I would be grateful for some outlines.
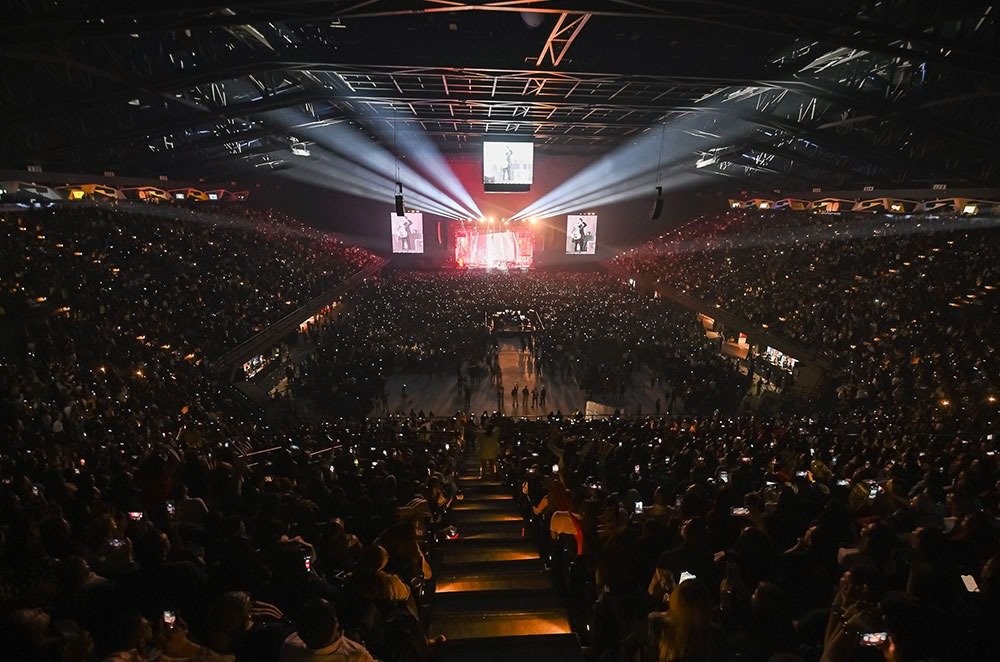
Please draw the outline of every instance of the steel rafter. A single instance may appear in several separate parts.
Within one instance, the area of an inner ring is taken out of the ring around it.
[[[787,87],[805,95],[815,96],[840,105],[858,114],[864,114],[863,120],[896,121],[914,129],[946,139],[967,150],[992,158],[1000,152],[1000,140],[993,136],[984,135],[960,126],[956,126],[926,113],[917,112],[924,106],[910,106],[890,103],[870,98],[824,80],[818,79],[798,80],[788,83]],[[979,96],[1000,98],[1000,92],[980,91]],[[936,99],[931,104],[938,105],[949,100]]]
[[[721,72],[716,76],[617,74],[594,72],[550,72],[534,69],[496,69],[465,67],[361,64],[311,60],[283,61],[265,58],[260,60],[223,64],[214,68],[193,70],[175,75],[108,85],[101,89],[66,98],[45,100],[22,108],[10,108],[2,114],[7,123],[40,121],[62,113],[77,113],[88,108],[129,101],[139,95],[158,95],[201,85],[226,81],[254,74],[301,72],[305,71],[328,72],[341,76],[351,92],[366,88],[399,93],[399,82],[418,79],[418,88],[425,91],[434,78],[444,76],[453,80],[448,87],[458,93],[464,93],[474,84],[477,93],[494,96],[524,98],[526,84],[529,96],[567,98],[576,94],[594,101],[606,100],[628,83],[628,93],[622,99],[643,97],[653,102],[674,92],[692,91],[688,97],[723,86],[745,84],[752,78],[727,76]]]
[[[587,14],[598,17],[684,21],[776,37],[787,37],[790,30],[799,37],[939,64],[995,77],[1000,57],[991,47],[977,48],[970,40],[952,39],[900,24],[854,17],[832,5],[827,11],[808,8],[799,3],[773,1],[749,3],[718,0],[704,0],[696,5],[684,0],[662,0],[654,4],[616,0],[568,2],[564,0],[505,0],[471,3],[431,0],[370,0],[345,6],[335,0],[209,3],[181,0],[168,3],[151,2],[119,12],[87,7],[39,16],[16,11],[0,29],[0,37],[8,44],[29,44],[55,41],[96,39],[138,33],[284,22],[297,23],[335,19],[358,20],[469,12],[524,12],[574,16]],[[978,3],[963,3],[962,10],[972,12]],[[867,4],[857,3],[856,12],[866,8]]]
[[[558,67],[564,58],[570,47],[592,16],[591,14],[581,14],[571,18],[568,13],[561,13],[548,38],[534,66],[541,66],[548,56],[552,67]]]
[[[221,163],[231,155],[234,135],[258,135],[253,145],[270,164],[287,145],[287,110],[302,111],[301,131],[350,118],[371,135],[381,132],[387,114],[399,114],[400,133],[420,132],[445,149],[466,149],[484,132],[531,133],[544,148],[604,151],[651,126],[678,118],[704,118],[704,139],[742,145],[740,155],[720,160],[715,169],[750,172],[767,181],[805,177],[836,181],[896,182],[911,178],[986,184],[1000,173],[999,51],[997,14],[972,1],[865,0],[810,6],[799,1],[685,0],[283,0],[151,0],[126,9],[96,0],[79,0],[67,6],[9,2],[0,31],[0,58],[7,64],[0,73],[0,161],[93,164],[182,163],[184,154],[197,155],[193,163]],[[520,26],[517,12],[545,15],[545,30],[497,41],[492,26]],[[678,26],[690,39],[700,50],[671,53]],[[375,35],[400,44],[373,61],[371,45]],[[745,57],[733,57],[719,49],[737,42]],[[614,57],[604,42],[620,37]],[[563,71],[571,44],[573,71]],[[650,40],[633,49],[629,36]],[[745,128],[743,136],[730,135],[728,127]],[[711,47],[719,57],[699,57]]]

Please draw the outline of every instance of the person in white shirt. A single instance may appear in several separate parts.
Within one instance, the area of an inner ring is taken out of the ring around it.
[[[298,629],[283,642],[278,662],[375,662],[373,657],[362,645],[347,638],[343,633],[337,619],[335,608],[330,602],[321,598],[309,599],[303,606],[296,623]]]

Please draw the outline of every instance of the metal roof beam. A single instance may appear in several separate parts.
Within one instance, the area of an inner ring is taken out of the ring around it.
[[[148,136],[156,137],[168,133],[208,126],[220,121],[227,121],[235,117],[248,116],[301,104],[324,98],[323,95],[312,92],[282,94],[220,108],[191,112],[180,115],[171,115],[163,121],[145,124],[132,129],[124,130],[114,127],[91,136],[86,140],[55,146],[32,154],[37,156],[76,150],[88,151],[112,144],[126,143]]]
[[[258,0],[250,4],[172,0],[168,2],[148,2],[126,9],[102,12],[62,10],[45,15],[12,15],[0,28],[0,37],[6,45],[53,43],[139,33],[171,31],[209,27],[284,22],[307,22],[339,18],[366,19],[425,14],[491,11],[603,16],[607,17],[685,21],[785,38],[791,33],[810,39],[921,61],[930,61],[992,77],[997,76],[1000,54],[989,48],[976,48],[965,40],[943,38],[924,30],[852,17],[832,6],[829,11],[811,10],[800,3],[703,0],[695,5],[688,0],[660,0],[655,6],[627,0],[500,0],[474,3],[449,0],[360,0],[348,7],[335,0],[286,0],[269,2]]]
[[[913,159],[868,145],[848,136],[804,126],[783,118],[744,110],[733,104],[722,107],[691,107],[687,110],[694,112],[711,112],[725,114],[751,124],[779,130],[791,137],[804,138],[832,153],[842,153],[854,156],[864,161],[887,164],[891,167],[906,169],[917,167],[930,175],[935,174],[939,176],[977,185],[985,183],[963,174],[950,171],[945,168],[937,161],[932,162],[926,159]]]
[[[800,93],[817,97],[868,114],[864,119],[885,120],[894,120],[925,133],[943,138],[988,158],[996,158],[1000,151],[1000,142],[993,137],[977,134],[929,115],[921,114],[914,111],[924,106],[938,104],[938,100],[916,106],[912,109],[901,103],[893,103],[859,94],[852,90],[823,79],[801,79],[789,82],[789,88]],[[998,96],[997,92],[983,92],[983,96]]]
[[[571,19],[567,13],[561,13],[548,38],[534,66],[541,66],[548,55],[552,67],[558,67],[574,41],[591,18],[592,14],[581,14]]]

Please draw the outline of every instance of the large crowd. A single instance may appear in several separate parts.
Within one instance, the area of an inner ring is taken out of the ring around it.
[[[248,210],[239,216],[201,213],[176,207],[159,208],[142,205],[96,206],[4,212],[0,218],[0,245],[6,258],[1,268],[4,285],[0,306],[7,317],[53,307],[66,307],[70,317],[86,316],[113,328],[113,333],[143,338],[149,343],[170,344],[186,353],[212,357],[230,348],[330,288],[375,258],[370,253],[290,222],[281,215]]]
[[[358,313],[316,331],[317,349],[302,370],[299,388],[308,393],[322,393],[322,399],[337,409],[354,406],[358,415],[368,413],[372,401],[384,397],[385,377],[397,371],[492,375],[498,389],[513,383],[496,372],[497,337],[486,329],[488,320],[505,311],[538,311],[542,328],[531,347],[536,369],[544,376],[575,377],[586,394],[618,397],[637,380],[641,368],[652,372],[652,379],[692,411],[732,410],[747,386],[734,364],[718,354],[718,347],[706,342],[702,327],[690,316],[609,276],[591,273],[485,272],[464,271],[447,273],[399,272],[367,282],[348,302]]]
[[[597,660],[892,660],[991,660],[1000,657],[993,628],[1000,601],[1000,476],[996,455],[996,230],[983,220],[921,232],[878,217],[818,217],[731,212],[695,223],[620,258],[610,274],[390,274],[367,282],[308,336],[315,349],[290,382],[291,399],[311,394],[330,408],[325,419],[266,425],[233,404],[208,366],[209,359],[375,259],[272,215],[243,211],[235,221],[97,207],[2,213],[0,478],[0,647],[6,659],[75,661],[380,659],[386,662],[429,659],[438,643],[425,637],[425,609],[433,599],[435,550],[447,526],[459,458],[487,429],[499,428],[500,473],[524,510],[525,528],[543,552],[589,658]],[[522,420],[499,414],[365,418],[394,370],[447,373],[492,365],[488,316],[503,310],[538,310],[544,330],[533,349],[544,373],[573,375],[588,391],[615,391],[644,369],[681,396],[673,415],[589,420],[569,412]],[[734,410],[748,378],[692,317],[651,296],[645,286],[682,290],[824,351],[840,366],[838,401],[823,409],[763,417]]]
[[[819,214],[733,210],[706,218],[620,256],[614,266],[620,273],[644,277],[709,302],[774,332],[808,344],[835,359],[841,368],[838,395],[841,402],[859,410],[888,408],[931,419],[947,414],[977,419],[997,393],[1000,365],[993,325],[1000,291],[1000,224],[996,219],[858,214]]]

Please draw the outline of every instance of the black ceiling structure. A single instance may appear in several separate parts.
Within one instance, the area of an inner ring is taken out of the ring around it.
[[[390,123],[401,140],[429,137],[443,153],[477,149],[483,133],[533,134],[537,149],[553,153],[602,154],[647,131],[681,131],[702,141],[698,153],[678,155],[692,173],[736,179],[752,187],[788,188],[939,183],[986,187],[1000,183],[1000,43],[997,8],[988,2],[961,0],[844,0],[820,4],[809,0],[497,0],[473,2],[446,0],[148,0],[132,3],[91,0],[7,0],[0,29],[0,167],[184,176],[210,176],[296,166],[290,144],[320,127],[347,122],[375,139]]]

